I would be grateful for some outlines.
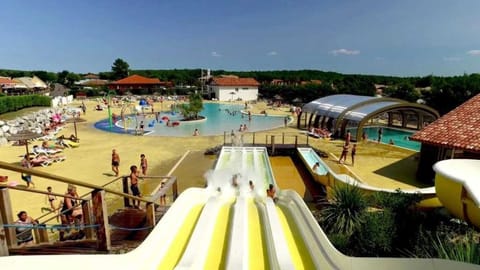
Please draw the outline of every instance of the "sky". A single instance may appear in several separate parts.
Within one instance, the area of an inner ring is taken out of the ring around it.
[[[445,76],[480,73],[480,0],[409,0],[395,1],[373,0],[226,0],[94,0],[69,1],[61,0],[2,0],[0,11],[0,69],[41,70],[56,72],[64,70],[80,73],[110,71],[115,59],[120,58],[129,63],[131,69],[209,68],[236,71],[263,70],[288,70],[313,69],[351,74],[370,74],[400,76],[423,76],[432,75]]]

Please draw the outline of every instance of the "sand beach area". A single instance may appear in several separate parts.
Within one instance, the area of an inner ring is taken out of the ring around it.
[[[107,110],[99,111],[93,110],[98,103],[94,100],[86,100],[87,110],[86,114],[80,116],[87,122],[77,123],[77,130],[80,141],[80,146],[76,148],[65,148],[61,154],[66,156],[66,160],[62,162],[56,162],[47,167],[36,166],[34,169],[92,184],[102,185],[114,179],[114,174],[111,169],[111,155],[112,149],[116,149],[120,156],[120,175],[128,175],[130,165],[140,165],[140,154],[145,154],[149,164],[148,175],[157,176],[166,175],[171,169],[170,165],[175,163],[187,151],[204,151],[208,148],[223,144],[223,136],[202,136],[182,137],[136,136],[124,134],[119,134],[102,131],[94,127],[95,122],[108,117]],[[49,207],[45,195],[14,190],[10,190],[10,194],[13,214],[23,210],[27,211],[29,215],[35,218],[42,215],[41,207]],[[15,146],[11,144],[0,147],[0,160],[20,166],[20,162],[25,152],[25,146]],[[33,176],[33,181],[37,190],[45,191],[49,185],[53,188],[53,192],[64,194],[68,184]],[[287,107],[272,109],[264,103],[256,103],[251,110],[253,114],[265,110],[271,115],[290,115]],[[20,173],[0,169],[0,175],[8,176],[10,182],[14,182],[21,186],[25,186],[25,182],[21,180]],[[74,133],[74,124],[64,124],[63,129],[58,132],[57,136],[63,135],[68,136]],[[81,106],[81,101],[76,100],[67,107],[77,107]],[[36,140],[29,143],[30,150],[35,145],[40,145],[41,141]],[[280,128],[273,131],[278,132],[289,130],[299,132],[293,128]],[[91,190],[79,187],[77,192],[81,195]],[[121,107],[113,107],[111,112],[120,115]],[[159,111],[162,105],[158,102],[154,104],[155,111]],[[188,183],[179,184],[180,193]],[[169,108],[169,101],[163,103],[163,108]]]

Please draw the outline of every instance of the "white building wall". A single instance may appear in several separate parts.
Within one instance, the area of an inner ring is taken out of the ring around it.
[[[229,101],[241,99],[243,101],[252,101],[258,99],[258,87],[248,86],[211,86],[211,92],[215,93],[216,98],[221,101]]]

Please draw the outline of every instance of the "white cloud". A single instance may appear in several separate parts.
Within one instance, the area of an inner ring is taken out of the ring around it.
[[[276,56],[278,53],[275,51],[271,51],[266,54],[269,56]]]
[[[471,50],[466,53],[473,56],[480,56],[480,50]]]
[[[215,51],[213,51],[212,53],[211,51],[211,56],[215,57],[219,57],[223,56]]]
[[[457,62],[462,60],[462,58],[458,57],[444,57],[443,60],[449,62]]]
[[[329,52],[335,56],[340,55],[357,55],[361,52],[358,50],[351,50],[345,49],[341,48],[343,49],[337,49]]]

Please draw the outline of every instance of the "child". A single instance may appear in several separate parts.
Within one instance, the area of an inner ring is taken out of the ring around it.
[[[144,154],[141,154],[140,159],[140,166],[142,170],[142,174],[145,176],[147,173],[148,163],[146,158]]]
[[[48,201],[52,212],[54,212],[56,209],[55,204],[54,204],[57,199],[55,195],[52,194],[52,187],[50,186],[46,188],[48,193],[46,197]]]

